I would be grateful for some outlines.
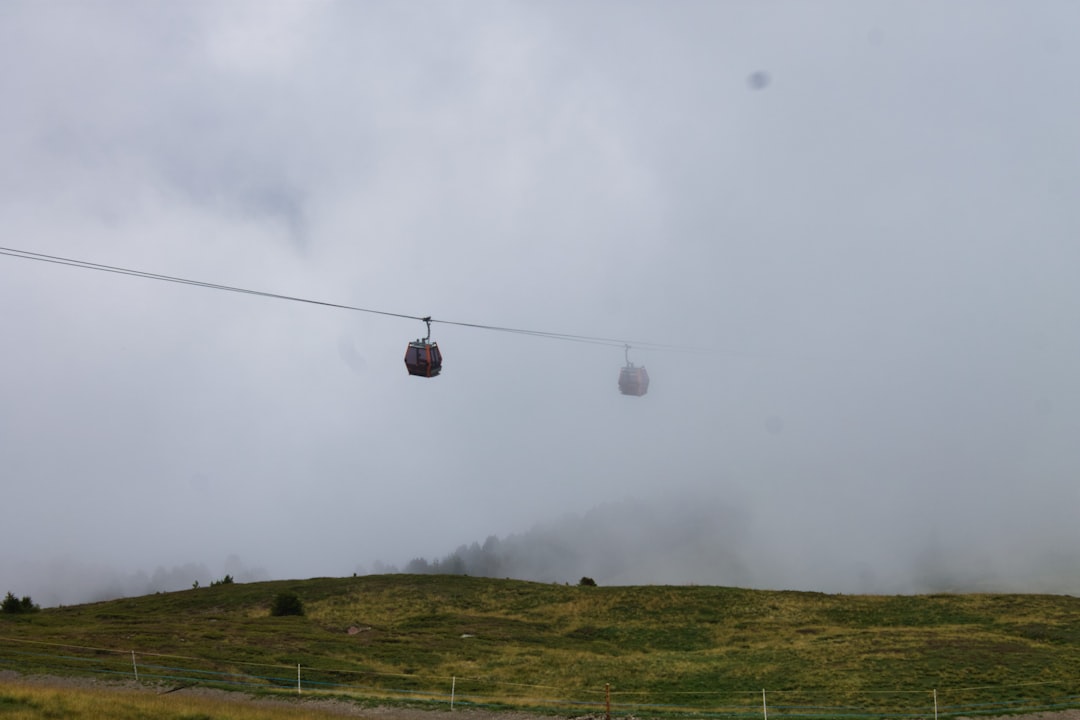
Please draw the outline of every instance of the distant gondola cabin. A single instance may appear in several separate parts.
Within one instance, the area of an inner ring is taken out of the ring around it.
[[[636,367],[632,365],[627,365],[621,369],[618,384],[620,392],[625,395],[638,396],[642,396],[646,394],[649,384],[649,377],[645,367]]]
[[[442,356],[437,343],[424,340],[417,340],[408,344],[404,360],[409,374],[422,377],[435,377],[441,372]]]

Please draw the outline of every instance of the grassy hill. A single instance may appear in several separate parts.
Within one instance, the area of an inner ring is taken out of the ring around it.
[[[933,716],[935,691],[940,715],[1004,713],[1080,705],[1080,600],[1067,596],[1021,595],[851,596],[687,586],[584,587],[454,576],[392,575],[225,585],[0,617],[0,667],[26,672],[99,674],[176,684],[198,683],[295,692],[299,664],[303,690],[431,702],[487,703],[567,709],[604,705],[607,685],[616,711],[661,713],[693,710],[720,714],[761,714],[763,689],[772,715],[904,714]],[[276,594],[297,592],[307,611],[303,617],[270,617],[269,608]]]

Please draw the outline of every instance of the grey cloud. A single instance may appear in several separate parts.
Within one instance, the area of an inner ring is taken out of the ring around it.
[[[405,375],[404,344],[425,332],[421,322],[88,272],[0,256],[1,366],[0,477],[8,494],[0,509],[5,538],[35,537],[27,549],[0,560],[0,575],[20,594],[74,597],[41,568],[58,558],[132,588],[125,578],[240,555],[273,577],[350,573],[379,561],[397,566],[491,536],[505,538],[624,501],[651,503],[658,513],[593,538],[595,547],[676,547],[699,562],[647,562],[611,581],[723,581],[820,590],[914,591],[966,587],[1069,591],[1074,583],[1077,378],[1076,212],[1069,201],[1077,155],[1072,5],[840,3],[684,4],[674,11],[633,3],[408,7],[390,3],[198,3],[169,6],[4,4],[0,26],[0,94],[13,99],[0,122],[0,215],[13,247],[408,315],[690,346],[707,352],[632,351],[653,379],[648,396],[626,399],[614,386],[624,349],[435,324],[446,370],[432,382]],[[756,92],[745,81],[763,69],[773,81]]]

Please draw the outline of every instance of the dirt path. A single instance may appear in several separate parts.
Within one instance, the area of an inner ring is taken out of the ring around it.
[[[222,702],[271,707],[299,706],[343,717],[365,717],[380,720],[567,720],[562,717],[546,716],[523,712],[489,711],[476,709],[436,710],[396,707],[363,707],[341,700],[313,697],[257,697],[238,691],[230,691],[198,686],[181,687],[145,685],[131,681],[113,682],[90,677],[68,677],[41,675],[22,675],[14,671],[0,671],[0,681],[46,687],[111,689],[162,694],[169,692],[192,694]],[[1080,720],[1080,708],[1060,711],[993,717],[980,717],[976,720]],[[600,720],[596,715],[583,715],[575,720]],[[960,716],[955,720],[974,720]]]
[[[250,695],[241,691],[231,691],[199,686],[156,686],[128,681],[113,682],[91,677],[76,677],[41,675],[25,675],[9,670],[0,671],[0,682],[52,688],[107,689],[159,694],[180,693],[210,698],[219,702],[271,707],[298,706],[344,717],[366,717],[381,720],[566,720],[523,712],[489,711],[475,709],[433,710],[398,707],[364,707],[342,700],[313,697],[262,697]]]

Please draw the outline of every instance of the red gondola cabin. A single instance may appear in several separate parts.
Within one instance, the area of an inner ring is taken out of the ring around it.
[[[437,343],[419,339],[408,344],[404,359],[409,375],[431,378],[440,374],[442,362],[442,356]]]

